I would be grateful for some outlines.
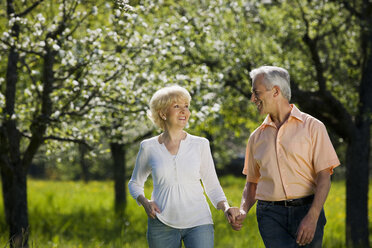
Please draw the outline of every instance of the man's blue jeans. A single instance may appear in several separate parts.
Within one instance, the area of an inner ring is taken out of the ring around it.
[[[309,244],[305,246],[299,246],[296,242],[296,232],[302,220],[309,211],[311,204],[302,206],[279,206],[268,203],[258,201],[256,214],[260,233],[266,247],[267,248],[295,248],[299,247],[314,248],[321,248],[322,246],[323,232],[326,221],[324,210],[322,210],[318,220],[317,226],[313,241]]]
[[[213,248],[214,244],[214,230],[212,224],[206,225],[202,225],[190,228],[184,229],[178,229],[170,227],[166,225],[161,222],[156,218],[154,219],[148,218],[148,224],[147,237],[148,243],[150,248],[180,248],[182,244],[181,242],[183,241],[186,248]]]

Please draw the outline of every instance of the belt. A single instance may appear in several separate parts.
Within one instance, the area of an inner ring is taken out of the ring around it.
[[[294,199],[279,201],[270,201],[258,200],[259,203],[262,203],[271,205],[288,206],[302,206],[306,205],[311,204],[314,198],[314,195],[312,195],[302,198]]]

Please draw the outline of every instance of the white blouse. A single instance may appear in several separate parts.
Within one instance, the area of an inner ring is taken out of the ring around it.
[[[133,173],[128,185],[130,194],[135,199],[144,194],[144,184],[150,173],[152,173],[153,183],[153,190],[151,199],[155,201],[162,212],[156,214],[158,219],[165,224],[174,228],[188,228],[200,225],[209,224],[213,224],[211,213],[206,199],[201,181],[207,194],[213,205],[217,208],[217,204],[221,201],[226,201],[225,195],[221,187],[217,177],[212,157],[208,140],[204,138],[187,134],[186,138],[181,141],[177,156],[170,154],[164,144],[160,144],[158,140],[158,136],[142,141]]]

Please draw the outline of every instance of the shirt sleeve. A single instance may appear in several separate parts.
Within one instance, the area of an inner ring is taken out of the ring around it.
[[[247,176],[247,181],[254,183],[258,183],[260,176],[259,168],[256,162],[255,161],[253,154],[253,137],[251,136],[248,141],[246,148],[246,152],[245,157],[243,172],[242,173]]]
[[[148,157],[147,152],[144,146],[143,141],[140,146],[140,148],[139,152],[137,156],[135,167],[132,174],[131,178],[128,184],[128,188],[131,195],[137,202],[138,205],[140,205],[138,201],[137,200],[138,196],[142,195],[146,195],[144,193],[144,184],[148,177],[151,172],[151,168],[148,164]]]
[[[329,137],[326,129],[323,123],[319,121],[316,121],[313,126],[312,138],[313,156],[313,161],[314,169],[316,173],[329,168],[331,174],[333,173],[333,169],[341,164],[338,158],[334,148]]]
[[[221,201],[227,201],[226,197],[220,184],[216,172],[215,167],[211,153],[209,142],[208,140],[204,139],[201,146],[201,166],[200,171],[201,177],[206,193],[208,197],[211,201],[214,207],[217,208],[217,204]]]

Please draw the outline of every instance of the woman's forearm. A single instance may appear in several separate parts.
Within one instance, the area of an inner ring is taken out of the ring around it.
[[[222,210],[224,213],[229,207],[230,209],[229,203],[226,201],[220,201],[219,203],[218,201],[217,208],[217,209]]]

